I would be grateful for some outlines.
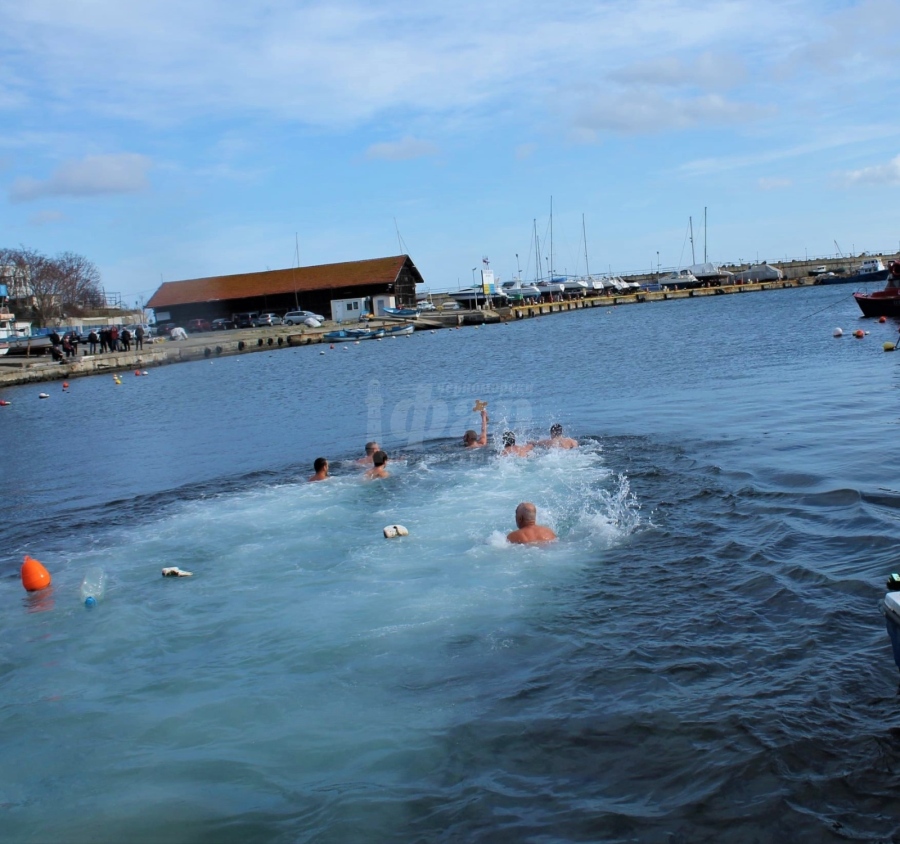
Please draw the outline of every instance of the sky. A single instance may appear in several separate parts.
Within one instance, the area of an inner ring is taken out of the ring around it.
[[[899,0],[555,0],[321,2],[188,0],[0,0],[0,246],[83,254],[99,267],[105,288],[130,305],[147,300],[163,281],[409,254],[433,292],[468,286],[486,257],[499,279],[534,278],[538,264],[562,274],[666,271],[695,262],[779,261],[900,250],[900,107]]]

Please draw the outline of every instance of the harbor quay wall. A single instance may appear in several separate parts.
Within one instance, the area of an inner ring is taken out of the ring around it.
[[[323,335],[330,329],[263,328],[189,335],[186,340],[149,342],[143,350],[89,355],[82,346],[80,356],[57,363],[45,355],[26,357],[0,356],[0,387],[71,379],[85,376],[143,371],[160,365],[282,349],[327,342]],[[803,286],[813,282],[802,278],[680,290],[638,291],[629,294],[589,297],[500,308],[489,312],[451,312],[419,319],[420,328],[435,329],[482,322],[487,323],[536,317],[595,307],[607,307],[650,302],[746,293]]]
[[[270,328],[254,332],[230,332],[227,337],[216,334],[189,335],[186,341],[158,341],[146,345],[143,350],[127,352],[110,352],[96,355],[84,354],[57,363],[44,354],[32,356],[0,356],[0,387],[22,384],[64,380],[93,375],[144,371],[160,365],[232,355],[259,352],[323,342],[323,332],[273,332]]]

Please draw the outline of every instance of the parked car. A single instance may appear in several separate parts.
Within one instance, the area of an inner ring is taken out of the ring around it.
[[[253,327],[255,319],[259,316],[259,312],[245,312],[234,314],[232,318],[236,328],[248,328]]]
[[[253,327],[277,326],[282,324],[282,318],[276,314],[272,313],[265,313],[258,315],[252,322]]]
[[[435,311],[437,310],[435,306],[432,302],[428,301],[424,301],[417,303],[418,310],[423,312],[428,311]]]
[[[206,319],[191,319],[186,326],[186,330],[190,333],[212,331],[212,324]]]
[[[284,325],[299,325],[304,323],[308,319],[314,319],[321,323],[325,321],[325,317],[319,314],[304,310],[299,310],[286,313],[283,319]]]
[[[211,326],[212,330],[226,330],[235,328],[235,324],[233,320],[225,318],[217,318],[212,321]]]
[[[154,332],[155,336],[162,337],[168,336],[172,329],[176,327],[176,323],[172,322],[167,322],[161,324],[157,323],[154,327]]]

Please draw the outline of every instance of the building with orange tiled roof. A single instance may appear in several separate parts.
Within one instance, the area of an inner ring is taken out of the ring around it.
[[[414,307],[416,302],[416,285],[425,281],[407,254],[359,261],[167,282],[163,283],[146,304],[154,310],[158,322],[171,321],[181,325],[192,319],[230,318],[233,314],[251,311],[280,313],[302,309],[330,315],[332,300],[391,296],[397,307]]]

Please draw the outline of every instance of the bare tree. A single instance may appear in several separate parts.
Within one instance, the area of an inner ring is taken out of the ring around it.
[[[103,307],[105,298],[98,269],[91,261],[75,253],[65,252],[54,258],[48,258],[35,250],[21,247],[17,249],[0,249],[0,270],[9,289],[9,296],[19,311],[26,311],[32,320],[43,326],[64,316],[80,315],[88,310]]]
[[[59,292],[63,306],[68,312],[79,313],[83,311],[104,307],[105,299],[99,271],[93,263],[83,256],[69,252],[59,253],[53,262],[55,270],[58,274]]]

